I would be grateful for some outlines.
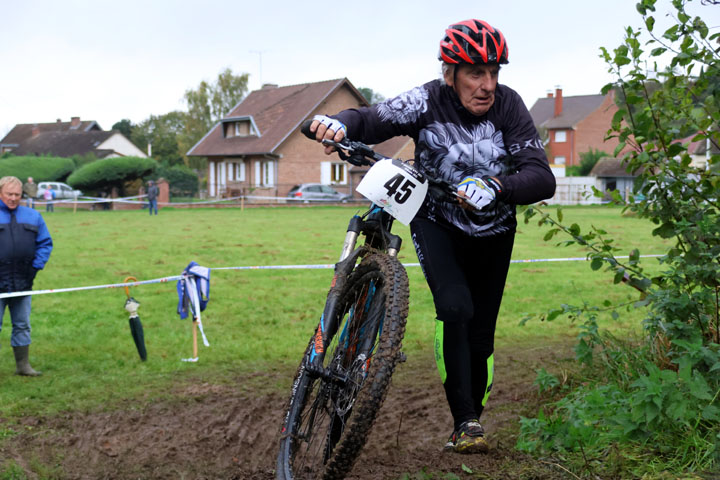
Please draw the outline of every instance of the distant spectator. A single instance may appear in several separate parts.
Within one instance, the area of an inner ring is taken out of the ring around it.
[[[43,193],[43,197],[46,203],[46,212],[53,212],[54,210],[54,205],[53,201],[55,197],[54,191],[50,188],[46,188]]]
[[[152,215],[154,209],[154,214],[157,215],[158,213],[157,203],[157,199],[159,191],[157,186],[154,181],[150,180],[148,183],[148,190],[147,194],[148,202],[149,214]]]
[[[38,186],[34,182],[32,177],[28,177],[27,181],[24,185],[22,190],[27,197],[27,206],[34,209],[34,203],[37,196],[38,190]]]

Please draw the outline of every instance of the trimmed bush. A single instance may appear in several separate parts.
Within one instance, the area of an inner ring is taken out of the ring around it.
[[[115,187],[122,191],[124,182],[150,175],[158,166],[157,162],[150,158],[127,157],[112,158],[102,159],[85,165],[74,172],[67,178],[67,183],[78,189],[94,191]]]
[[[0,158],[0,177],[7,176],[14,176],[25,182],[28,177],[33,177],[35,183],[43,181],[59,181],[64,182],[68,176],[74,171],[75,165],[72,159],[67,158],[44,156],[10,156],[6,158]]]
[[[169,168],[161,165],[153,177],[159,178],[161,177],[168,181],[170,189],[170,196],[191,197],[196,195],[198,191],[198,176],[196,172],[184,165],[176,165]]]

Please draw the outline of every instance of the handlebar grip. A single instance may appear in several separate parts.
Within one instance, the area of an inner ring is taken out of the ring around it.
[[[310,126],[314,120],[310,119],[309,119],[302,123],[300,130],[308,139],[315,140],[315,134],[310,131]]]

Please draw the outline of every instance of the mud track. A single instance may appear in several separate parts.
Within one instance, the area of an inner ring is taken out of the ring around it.
[[[260,390],[259,394],[245,382],[235,387],[200,383],[183,387],[172,393],[173,400],[105,412],[71,412],[51,417],[28,417],[21,419],[21,433],[0,442],[0,463],[13,458],[29,478],[94,479],[273,479],[278,433],[288,392]],[[460,478],[526,479],[548,479],[569,478],[559,466],[538,461],[514,450],[519,415],[532,415],[537,404],[534,385],[535,369],[558,360],[557,350],[549,347],[517,352],[507,348],[496,351],[496,383],[482,421],[486,429],[491,446],[490,454],[465,456],[443,452],[442,447],[450,432],[452,423],[432,358],[411,357],[399,367],[369,441],[348,479],[395,479],[409,473],[409,478],[445,478],[449,472]],[[277,382],[289,384],[293,372],[287,371]],[[561,355],[568,356],[568,350],[564,349]]]

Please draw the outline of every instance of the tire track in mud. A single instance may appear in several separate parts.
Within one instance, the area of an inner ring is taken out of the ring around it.
[[[247,382],[237,379],[242,388],[204,383],[188,385],[171,392],[170,399],[106,412],[72,412],[50,417],[22,417],[18,435],[0,442],[0,460],[13,459],[24,469],[29,479],[41,477],[32,470],[33,461],[58,472],[57,478],[127,480],[136,478],[173,479],[179,478],[265,480],[273,479],[279,432],[293,372],[260,373],[264,385],[257,394]],[[412,474],[427,467],[428,471],[451,472],[462,478],[473,478],[462,470],[463,465],[490,478],[518,478],[518,468],[531,472],[525,478],[548,479],[564,478],[562,474],[514,450],[514,440],[508,432],[533,395],[534,368],[557,357],[552,346],[528,356],[520,352],[496,352],[496,385],[482,419],[489,436],[491,451],[488,455],[462,456],[443,452],[442,448],[451,430],[452,422],[431,354],[414,356],[398,367],[387,397],[364,449],[348,480],[397,478],[404,473]],[[273,391],[266,385],[287,384],[287,391]]]

